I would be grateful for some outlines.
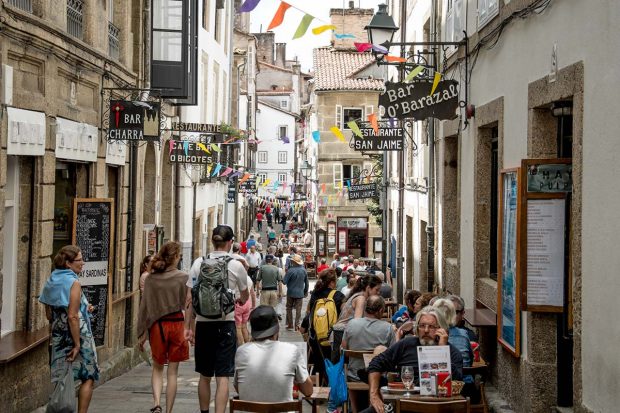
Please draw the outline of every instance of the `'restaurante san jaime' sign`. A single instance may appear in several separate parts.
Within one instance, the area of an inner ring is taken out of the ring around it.
[[[452,119],[456,117],[456,110],[459,104],[458,93],[458,82],[454,80],[445,80],[439,82],[435,91],[431,94],[433,81],[420,81],[408,83],[401,83],[387,82],[384,93],[379,96],[379,106],[383,108],[383,117],[400,119],[411,118],[418,120],[422,120],[432,117],[438,119]]]

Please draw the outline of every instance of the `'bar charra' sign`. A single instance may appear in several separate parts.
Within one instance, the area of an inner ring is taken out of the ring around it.
[[[110,140],[145,141],[159,141],[160,129],[160,104],[157,102],[114,100],[110,100],[110,113],[109,111],[108,138]]]
[[[418,120],[422,120],[432,117],[438,119],[454,119],[459,102],[458,95],[458,82],[455,80],[444,80],[439,82],[435,91],[431,94],[433,83],[432,81],[419,81],[408,83],[401,83],[387,82],[384,93],[379,96],[379,106],[383,108],[383,117],[402,119],[411,118]]]

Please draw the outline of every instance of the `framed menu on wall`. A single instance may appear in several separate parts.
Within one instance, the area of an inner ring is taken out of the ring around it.
[[[570,159],[522,159],[521,180],[528,183],[522,188],[523,200],[523,219],[522,224],[523,240],[521,244],[522,269],[522,306],[524,310],[535,312],[563,312],[568,301],[568,313],[572,313],[570,301],[565,298],[572,295],[570,289],[569,253],[566,232],[571,227],[568,219],[570,208],[570,195],[572,191],[572,165]]]
[[[515,168],[500,171],[500,178],[498,228],[498,276],[497,327],[497,339],[504,348],[516,357],[520,357],[520,295],[521,291],[520,272],[520,216],[521,198],[520,191],[519,170]]]
[[[109,318],[109,306],[111,294],[110,287],[110,263],[113,243],[114,225],[114,198],[77,198],[74,200],[73,229],[72,243],[81,249],[84,262],[83,272],[78,275],[82,290],[89,303],[94,306],[91,321],[91,325],[96,345],[100,346],[105,344],[107,319]]]

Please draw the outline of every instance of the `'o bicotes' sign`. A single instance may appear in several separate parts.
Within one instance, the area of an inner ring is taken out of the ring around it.
[[[432,88],[433,82],[429,81],[423,81],[407,83],[399,83],[387,82],[385,92],[379,96],[379,106],[384,108],[384,117],[401,119],[410,118],[417,120],[422,120],[432,117],[438,119],[452,119],[456,117],[456,111],[459,102],[458,95],[458,82],[453,80],[440,81],[436,89],[431,96],[430,92]]]

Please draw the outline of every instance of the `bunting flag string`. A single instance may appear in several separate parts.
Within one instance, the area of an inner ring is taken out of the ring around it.
[[[251,174],[249,173],[245,173],[241,179],[239,181],[240,184],[248,180],[251,176]]]
[[[405,77],[404,81],[407,82],[411,81],[414,77],[418,76],[424,69],[424,67],[420,65],[416,67]]]
[[[396,62],[403,63],[407,61],[407,59],[400,57],[388,55],[385,56],[386,61],[391,62]]]
[[[208,149],[203,143],[199,142],[197,142],[197,144],[198,148],[202,150],[208,154],[212,154],[211,153]]]
[[[317,130],[312,132],[312,136],[314,140],[316,143],[320,143],[320,132]]]
[[[291,6],[287,3],[283,1],[282,0],[271,22],[268,27],[267,31],[269,31],[281,25],[284,19],[284,16],[286,12]]]
[[[324,183],[322,184],[321,185],[321,192],[324,193],[326,192],[326,184]]]
[[[213,164],[208,164],[207,168],[206,175],[209,176],[211,175],[211,171],[213,166]]]
[[[176,142],[172,139],[170,139],[169,142],[169,155],[171,155],[174,148],[174,143]]]
[[[346,33],[342,34],[335,33],[334,36],[338,39],[345,39],[349,38],[354,39],[357,37],[355,35]]]
[[[375,51],[384,54],[388,54],[388,49],[385,47],[381,45],[377,45],[373,44],[374,45],[371,45],[373,51]]]
[[[430,90],[430,95],[434,95],[433,94],[438,85],[440,81],[442,76],[441,75],[438,71],[434,75],[434,79],[431,91]]]
[[[330,128],[330,129],[335,136],[341,141],[344,142],[346,142],[345,138],[343,134],[340,129],[336,126],[334,126]]]
[[[323,25],[312,29],[312,33],[316,35],[318,35],[328,30],[335,30],[337,29],[335,25]]]
[[[233,169],[230,167],[226,167],[226,169],[224,171],[220,176],[226,176],[230,174],[231,173]]]
[[[189,141],[184,141],[183,144],[183,149],[186,156],[188,156],[189,145]]]
[[[355,121],[356,120],[352,120],[348,122],[347,123],[347,127],[348,125],[350,130],[351,129],[354,134],[361,138],[362,137],[363,137],[362,133],[359,127]]]
[[[238,177],[241,176],[241,171],[236,171],[230,175],[229,179],[233,179]]]
[[[210,176],[214,177],[217,176],[219,172],[221,169],[222,165],[219,163],[217,163],[217,164],[212,175]]]
[[[362,53],[367,51],[368,50],[372,49],[373,45],[370,43],[362,43],[354,42],[354,45],[358,52]]]
[[[309,14],[305,14],[300,23],[292,39],[293,40],[300,38],[304,36],[309,26],[314,18],[315,17]]]
[[[250,12],[254,10],[260,1],[261,0],[246,0],[240,7],[237,12],[241,13]]]
[[[380,134],[379,133],[379,129],[377,117],[375,113],[372,113],[367,116],[368,120],[371,124],[371,125],[374,130],[376,135]]]
[[[211,149],[218,153],[222,152],[221,151],[220,147],[216,144],[215,143],[211,143],[210,145]]]
[[[261,187],[265,187],[272,181],[269,178],[265,179],[265,180],[261,186]]]

